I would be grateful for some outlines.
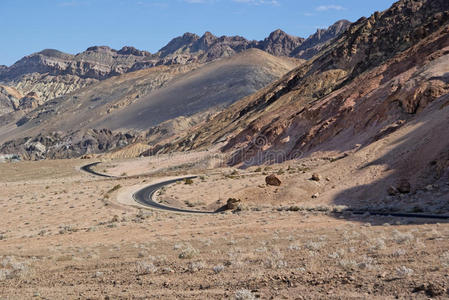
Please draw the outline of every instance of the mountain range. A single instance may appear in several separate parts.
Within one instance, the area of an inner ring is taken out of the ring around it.
[[[336,161],[351,155],[360,160],[357,155],[369,151],[375,158],[353,172],[386,172],[386,176],[365,188],[363,198],[370,199],[383,192],[388,183],[407,178],[412,186],[424,188],[445,174],[449,166],[448,137],[449,88],[449,2],[442,0],[399,0],[388,9],[350,23],[339,21],[326,30],[320,30],[306,40],[288,35],[278,30],[262,41],[256,42],[239,37],[216,37],[209,33],[199,36],[188,33],[174,39],[155,54],[130,49],[117,51],[102,47],[88,50],[97,53],[109,53],[102,60],[106,66],[101,76],[91,73],[55,74],[34,72],[32,76],[42,76],[35,84],[49,87],[42,79],[46,76],[66,76],[69,81],[76,77],[79,87],[53,98],[43,99],[37,90],[21,90],[18,84],[31,74],[8,77],[0,90],[2,99],[9,99],[11,108],[3,104],[3,114],[0,118],[0,153],[17,154],[27,159],[78,157],[82,155],[128,149],[132,155],[151,155],[176,151],[195,151],[216,149],[227,158],[228,165],[244,168],[254,165],[274,163],[304,157]],[[334,199],[360,197],[358,190],[348,189],[346,194],[336,195]],[[12,74],[13,66],[3,69],[1,77]],[[58,54],[61,60],[68,59],[64,54]],[[24,95],[30,100],[16,99]]]
[[[43,102],[92,84],[100,80],[130,72],[162,65],[172,65],[210,62],[217,59],[231,56],[251,48],[256,48],[277,56],[289,56],[301,58],[305,49],[311,49],[325,43],[346,29],[349,25],[349,21],[340,21],[326,30],[318,30],[316,34],[307,39],[291,36],[280,30],[273,31],[264,41],[250,41],[242,37],[236,36],[229,37],[225,36],[217,37],[207,32],[201,37],[195,34],[187,33],[170,41],[167,45],[154,54],[127,46],[117,51],[106,46],[93,46],[82,52],[75,55],[64,53],[57,50],[48,49],[32,54],[21,59],[9,67],[4,66],[0,67],[0,84],[7,85],[14,88],[23,95],[34,92]],[[297,48],[306,43],[307,47]]]

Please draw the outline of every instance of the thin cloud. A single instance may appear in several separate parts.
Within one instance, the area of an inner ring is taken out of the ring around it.
[[[214,3],[217,1],[215,0],[182,0],[185,2],[191,4],[209,4]]]
[[[303,14],[303,15],[308,17],[315,16],[315,14],[314,13],[306,12],[304,13]]]
[[[207,3],[210,1],[204,0],[184,0],[185,2],[193,4],[200,4]]]
[[[87,3],[82,1],[78,1],[74,0],[75,1],[66,1],[58,3],[58,6],[63,7],[74,7],[84,5],[88,4]]]
[[[254,5],[272,5],[279,6],[280,4],[281,3],[277,0],[232,0],[233,2],[240,3],[244,3]]]
[[[339,11],[347,9],[342,6],[338,5],[322,5],[317,7],[316,6],[316,11],[327,11],[334,10]]]

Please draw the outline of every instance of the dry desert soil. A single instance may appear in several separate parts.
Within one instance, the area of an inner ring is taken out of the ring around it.
[[[0,164],[0,299],[149,299],[153,298],[200,299],[350,299],[449,298],[449,224],[439,220],[351,214],[343,211],[346,206],[328,201],[342,184],[332,170],[337,162],[316,158],[245,170],[215,167],[204,152],[167,157],[105,161],[95,167],[97,171],[120,177],[104,178],[81,172],[79,167],[94,161],[84,160],[63,160],[9,163]],[[242,199],[239,209],[210,215],[179,214],[145,208],[132,201],[132,193],[142,187],[161,180],[189,174],[199,175],[191,184],[180,182],[159,189],[155,199],[169,206],[210,211],[223,206],[230,197]],[[275,174],[283,181],[280,187],[267,186],[264,179],[267,174]],[[323,175],[319,181],[310,180],[311,174],[317,170]]]

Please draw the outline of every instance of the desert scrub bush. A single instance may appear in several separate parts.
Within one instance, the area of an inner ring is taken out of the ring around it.
[[[242,289],[235,292],[235,299],[238,300],[252,300],[256,299],[255,297],[250,290],[244,289]]]
[[[350,271],[356,268],[357,264],[357,262],[353,260],[349,259],[342,259],[338,261],[338,265],[342,268],[347,271]]]
[[[361,237],[360,233],[356,231],[344,231],[342,235],[343,239],[343,242],[346,244],[353,243],[357,242],[355,241]]]
[[[187,243],[187,244],[182,245],[180,248],[181,251],[178,256],[181,259],[190,259],[194,257],[199,254],[199,251],[196,249],[191,245]]]
[[[447,251],[443,253],[440,257],[440,261],[442,266],[446,268],[449,268],[449,251]]]
[[[187,185],[193,184],[193,180],[189,178],[185,178],[187,179],[184,179],[184,184],[188,184]]]
[[[375,266],[376,262],[374,258],[364,255],[361,260],[357,265],[358,268],[361,269],[371,270],[375,269]]]
[[[344,205],[337,205],[332,207],[332,212],[337,213],[341,213],[347,210],[348,208],[348,206]]]
[[[406,267],[405,266],[401,266],[401,267],[396,268],[396,274],[400,277],[406,277],[412,275],[414,272],[414,270]]]
[[[392,254],[393,257],[398,257],[402,256],[406,254],[406,251],[402,249],[397,249],[399,250],[395,250]]]
[[[371,240],[370,239],[369,246],[370,244],[369,251],[372,252],[380,250],[384,250],[386,249],[386,245],[384,239],[380,238],[376,238]]]
[[[316,251],[322,248],[325,244],[325,242],[308,241],[305,245],[305,248],[312,251]]]
[[[346,253],[344,249],[338,249],[338,250],[332,253],[328,254],[328,257],[331,258],[336,259],[344,257],[345,253]]]
[[[194,261],[196,262],[191,262],[188,264],[188,268],[189,272],[194,273],[204,269],[205,267],[205,263],[202,261]]]
[[[261,169],[263,168],[259,167],[257,168],[256,168],[254,172],[260,172],[263,170]]]
[[[281,269],[287,267],[287,263],[284,259],[284,257],[280,250],[278,249],[274,249],[268,256],[266,262],[266,266],[267,268],[276,269]]]
[[[409,244],[413,242],[414,238],[413,234],[409,232],[405,233],[403,233],[395,229],[392,232],[393,236],[392,237],[395,242],[399,244],[403,244],[405,243]]]
[[[146,275],[155,273],[157,271],[157,267],[155,267],[153,263],[149,261],[137,261],[136,264],[137,273],[140,275]]]
[[[301,249],[301,248],[298,242],[293,242],[295,243],[291,243],[288,247],[289,250],[293,250],[297,251]]]
[[[30,268],[30,262],[26,261],[18,261],[15,257],[11,256],[6,256],[0,261],[0,265],[4,268],[0,270],[0,281],[8,279],[19,278],[23,278],[30,273],[31,269]]]
[[[217,265],[212,268],[215,274],[217,274],[221,272],[225,269],[224,265],[220,264],[221,265]]]
[[[118,190],[122,187],[120,184],[118,184],[116,185],[109,190],[108,190],[106,194],[109,194]]]

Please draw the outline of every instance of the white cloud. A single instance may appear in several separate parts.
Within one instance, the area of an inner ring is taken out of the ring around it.
[[[183,1],[190,4],[209,4],[217,2],[217,0],[181,0]]]
[[[315,14],[314,13],[306,12],[304,13],[303,14],[303,15],[308,17],[315,16]]]
[[[279,6],[280,4],[281,3],[277,0],[231,0],[234,2],[240,3],[244,3],[254,5],[272,5]]]
[[[347,9],[342,6],[338,5],[322,5],[317,7],[316,6],[316,11],[324,11],[335,10],[339,11]]]
[[[83,1],[77,1],[73,0],[71,1],[67,1],[59,2],[58,5],[62,7],[75,7],[83,5],[86,5],[87,3]]]

